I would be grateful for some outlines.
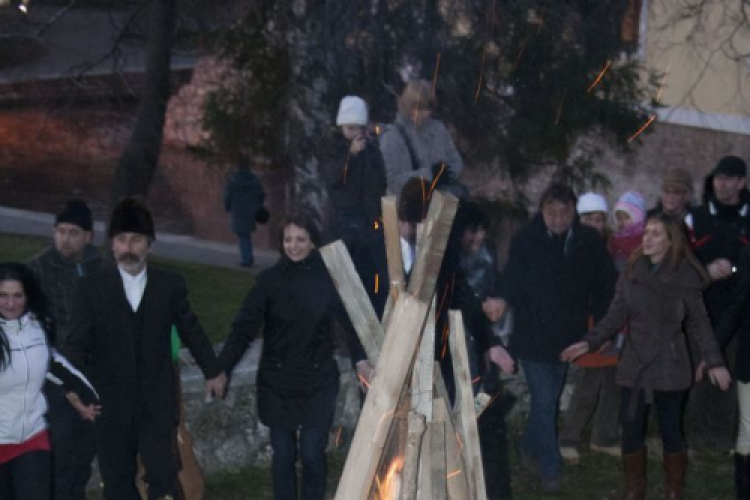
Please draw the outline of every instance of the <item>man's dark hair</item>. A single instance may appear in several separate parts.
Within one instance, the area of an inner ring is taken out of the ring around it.
[[[553,182],[546,188],[541,197],[539,207],[541,209],[548,203],[555,201],[562,203],[566,205],[571,205],[575,206],[577,202],[577,197],[571,187],[568,186],[559,182]]]

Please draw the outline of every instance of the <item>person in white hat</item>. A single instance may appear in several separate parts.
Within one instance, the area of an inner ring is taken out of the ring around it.
[[[385,194],[386,184],[385,170],[380,150],[375,140],[367,134],[368,114],[367,106],[364,100],[356,96],[346,96],[341,100],[335,122],[341,133],[331,144],[323,158],[321,171],[326,185],[331,207],[331,221],[325,233],[328,241],[341,238],[349,246],[350,250],[366,237],[380,214],[380,198]]]
[[[602,236],[606,236],[608,231],[606,223],[608,210],[607,200],[602,195],[592,192],[587,192],[579,197],[576,207],[581,223],[597,230]]]

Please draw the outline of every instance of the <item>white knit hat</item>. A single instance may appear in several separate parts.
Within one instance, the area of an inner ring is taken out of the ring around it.
[[[591,192],[587,192],[579,197],[577,205],[577,210],[578,214],[584,214],[594,212],[599,212],[608,213],[608,208],[607,203],[604,197],[598,194]]]
[[[365,126],[368,122],[368,113],[365,101],[359,97],[353,96],[346,96],[341,100],[336,121],[337,126],[346,125],[360,125]]]

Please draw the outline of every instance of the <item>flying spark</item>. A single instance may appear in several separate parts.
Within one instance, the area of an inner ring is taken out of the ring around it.
[[[646,128],[650,126],[652,122],[656,119],[656,115],[652,115],[649,119],[646,124],[645,124],[634,134],[628,139],[628,143],[632,141],[636,138],[642,133],[646,130]]]
[[[670,66],[668,66],[659,88],[656,98],[656,102],[660,102],[661,98],[661,95],[670,71]]]
[[[435,97],[436,93],[436,87],[439,70],[440,65],[441,55],[439,51],[437,54],[436,61],[433,78],[432,83],[431,91],[433,98]]]
[[[563,106],[565,98],[567,93],[567,89],[565,89],[565,90],[558,106],[556,119],[555,121],[555,125],[558,125],[562,114]]]
[[[597,77],[587,90],[587,93],[590,93],[598,84],[602,79],[609,68],[611,64],[612,60],[608,60],[605,65],[604,67],[598,75]]]
[[[481,89],[482,85],[483,79],[484,64],[486,56],[486,46],[483,50],[482,55],[480,70],[477,86],[475,94],[474,105],[477,104]]]

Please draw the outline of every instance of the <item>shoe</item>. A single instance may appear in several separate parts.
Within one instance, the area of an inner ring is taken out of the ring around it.
[[[572,465],[578,465],[580,462],[580,455],[578,451],[575,447],[560,447],[560,454],[563,459],[567,464]]]
[[[665,500],[684,500],[683,496],[687,463],[687,452],[682,452],[676,453],[663,453],[663,462],[665,478]]]
[[[594,444],[591,444],[589,449],[593,452],[605,454],[617,458],[621,458],[622,456],[621,448],[618,446],[599,446]]]
[[[647,483],[647,453],[645,447],[638,451],[622,455],[622,460],[626,483],[626,491],[623,500],[645,500]]]
[[[548,493],[552,493],[561,491],[562,487],[562,483],[559,475],[557,476],[545,476],[540,479],[540,487],[543,492]]]

